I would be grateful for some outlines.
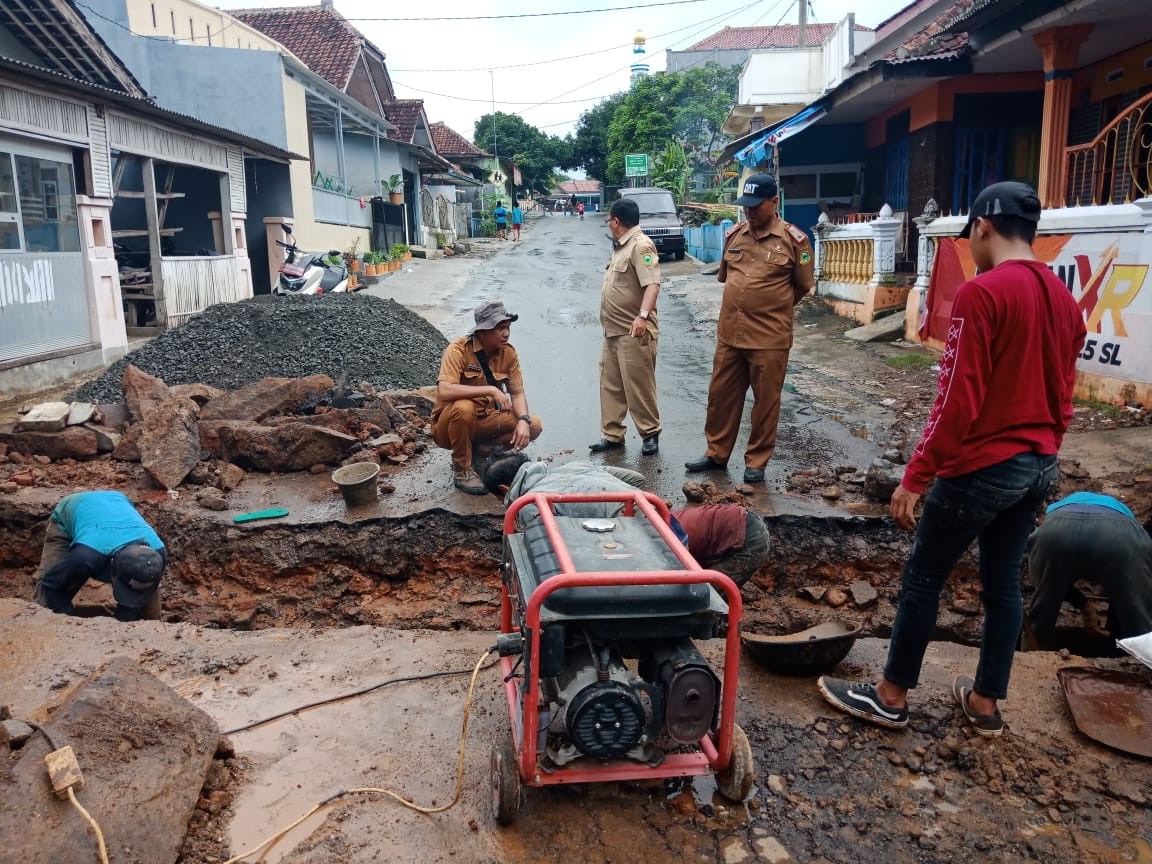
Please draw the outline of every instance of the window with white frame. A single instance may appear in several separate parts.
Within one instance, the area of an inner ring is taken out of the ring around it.
[[[80,251],[80,239],[72,163],[44,157],[32,151],[23,152],[0,148],[0,253],[27,252],[43,253]]]

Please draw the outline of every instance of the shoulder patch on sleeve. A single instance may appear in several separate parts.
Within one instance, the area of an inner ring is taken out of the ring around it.
[[[656,261],[656,257],[654,253],[649,251],[643,252],[642,262],[645,267],[652,267]]]
[[[787,224],[786,229],[793,241],[799,244],[805,244],[809,243],[807,234],[796,226],[791,224]]]

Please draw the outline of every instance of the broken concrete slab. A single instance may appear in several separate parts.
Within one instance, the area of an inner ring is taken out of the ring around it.
[[[123,432],[130,420],[128,409],[125,403],[120,402],[114,403],[101,403],[96,406],[102,420],[102,425],[119,432]]]
[[[210,717],[153,676],[139,668],[137,658],[117,657],[103,670],[79,685],[45,724],[56,745],[73,747],[86,785],[76,796],[100,825],[112,859],[123,864],[170,864],[177,859],[219,741],[219,728]],[[97,858],[95,840],[87,824],[68,803],[55,798],[45,776],[44,758],[51,749],[42,735],[34,736],[17,752],[9,768],[5,806],[0,809],[0,836],[5,837],[5,859],[30,864],[88,864]]]
[[[90,423],[85,423],[83,427],[95,433],[96,438],[97,448],[99,452],[110,452],[114,450],[123,438],[122,434],[106,427]]]
[[[70,426],[83,425],[89,422],[94,416],[96,409],[94,405],[90,403],[80,402],[72,402],[69,406],[69,411],[66,420],[66,425]]]
[[[199,406],[189,398],[174,398],[161,403],[141,425],[142,429],[139,445],[141,463],[153,480],[166,489],[173,489],[180,485],[200,459],[201,449],[197,420]]]
[[[905,312],[901,311],[876,319],[872,323],[849,330],[844,334],[846,338],[856,341],[867,342],[887,340],[891,341],[902,336],[904,332],[904,322]]]
[[[206,420],[244,420],[258,422],[275,415],[290,413],[304,403],[310,395],[322,393],[334,387],[334,381],[326,375],[315,375],[302,378],[265,378],[207,402],[202,409],[201,417]]]
[[[34,405],[21,419],[17,425],[20,431],[37,432],[58,432],[65,428],[69,414],[69,404],[64,402],[47,402]]]
[[[11,718],[7,718],[0,722],[0,744],[6,743],[14,749],[23,745],[32,735],[34,731],[31,726],[19,720]]]
[[[37,454],[46,456],[53,460],[68,458],[81,460],[96,456],[98,451],[96,437],[92,431],[83,427],[66,427],[62,431],[49,433],[25,431],[16,432],[11,424],[0,426],[0,443],[25,455]]]
[[[227,423],[218,427],[221,458],[236,465],[264,471],[293,471],[304,470],[315,464],[336,462],[349,447],[359,443],[357,438],[337,431],[304,423],[290,424],[272,427],[249,423]]]
[[[130,420],[134,423],[144,420],[161,403],[170,398],[170,390],[162,379],[144,372],[130,363],[125,369],[121,385]]]

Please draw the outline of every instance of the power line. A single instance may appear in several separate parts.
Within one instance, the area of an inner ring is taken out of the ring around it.
[[[491,98],[461,97],[418,88],[392,78],[394,84],[419,93],[466,102],[478,102],[487,104],[491,102]],[[606,98],[612,94],[602,96],[588,97],[560,102],[553,102],[549,104],[576,104],[590,101],[594,101]],[[515,106],[534,106],[542,103],[497,100],[497,104]],[[615,70],[608,75],[616,74],[619,70]]]
[[[686,5],[704,2],[706,0],[661,0],[661,2],[615,7],[609,7],[563,11],[475,16],[440,16],[418,17],[367,17],[345,18],[349,21],[412,22],[463,21],[534,18],[589,14],[605,12],[614,12],[668,6]]]

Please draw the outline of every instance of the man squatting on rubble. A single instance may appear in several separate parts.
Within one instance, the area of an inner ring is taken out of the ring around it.
[[[769,537],[766,525],[759,515],[738,505],[702,505],[673,512],[673,529],[702,567],[725,573],[738,585],[743,585],[768,559]],[[644,486],[645,475],[630,469],[575,461],[559,465],[529,461],[525,454],[514,452],[495,452],[481,466],[482,479],[488,491],[502,499],[506,508],[523,495],[530,493],[572,493],[629,492]],[[558,503],[553,511],[558,515],[577,518],[615,518],[624,507],[620,502]],[[539,518],[534,505],[527,505],[517,517],[522,526]]]
[[[724,471],[738,437],[745,396],[750,386],[754,397],[743,479],[747,484],[764,482],[765,467],[774,453],[782,392],[794,330],[794,308],[815,285],[811,249],[806,233],[780,218],[777,181],[771,174],[750,175],[736,204],[744,208],[745,219],[727,233],[717,279],[725,284],[717,327],[717,339],[708,396],[705,426],[706,450],[703,456],[684,464],[687,472]]]
[[[1074,587],[1080,578],[1101,585],[1108,601],[1107,632],[1116,640],[1152,632],[1152,520],[1142,528],[1129,508],[1113,497],[1090,492],[1076,492],[1048,506],[1043,522],[1028,540],[1029,579],[1036,588],[1025,617],[1024,647],[1031,649],[1054,650],[1057,618],[1065,599],[1082,614],[1086,628],[1100,631],[1092,601]]]
[[[452,451],[453,482],[456,488],[469,494],[484,495],[485,489],[473,466],[474,448],[512,447],[518,451],[541,434],[542,424],[539,418],[529,413],[518,354],[509,341],[511,324],[519,317],[509,313],[501,301],[480,304],[474,311],[474,332],[450,343],[443,353],[437,381],[437,396],[431,417],[434,441],[438,446]]]
[[[979,541],[984,621],[976,678],[956,677],[952,692],[977,735],[996,738],[1005,728],[996,702],[1005,698],[1023,619],[1020,579],[1022,558],[1037,515],[1057,478],[1056,456],[1071,417],[1075,364],[1086,334],[1083,318],[1066,286],[1034,255],[1031,248],[1042,208],[1034,189],[1020,182],[1003,182],[990,185],[977,196],[960,237],[968,239],[979,274],[957,290],[938,380],[938,393],[920,441],[890,504],[897,525],[916,532],[903,577],[884,675],[878,684],[859,683],[823,676],[817,682],[824,699],[838,709],[885,727],[900,728],[908,724],[907,693],[917,685],[924,654],[935,630],[940,591],[951,570],[974,539]],[[913,510],[931,481],[918,527]]]
[[[34,595],[37,603],[59,613],[74,614],[73,598],[90,578],[111,585],[116,605],[115,616],[119,621],[154,620],[160,617],[161,607],[159,585],[167,559],[165,546],[154,530],[139,514],[128,499],[119,491],[89,491],[68,495],[55,506],[48,523]]]

